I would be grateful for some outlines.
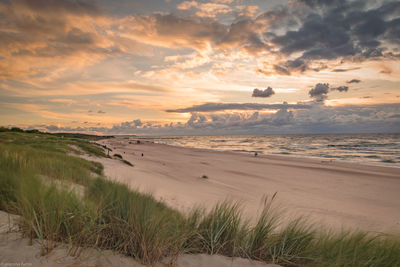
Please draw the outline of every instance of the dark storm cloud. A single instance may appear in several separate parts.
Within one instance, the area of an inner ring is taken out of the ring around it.
[[[345,72],[355,70],[361,69],[357,67],[358,68],[353,68],[343,69],[341,68],[333,69],[332,72]]]
[[[311,7],[320,6],[327,6],[338,5],[344,2],[342,1],[344,0],[297,0],[300,2],[304,3],[309,6]]]
[[[333,91],[346,92],[350,89],[349,88],[348,86],[341,86],[337,87],[334,87],[329,90]]]
[[[371,59],[392,58],[397,59],[400,54],[391,48],[391,44],[400,44],[400,2],[394,1],[386,1],[379,5],[370,5],[368,1],[353,1],[339,0],[335,1],[321,0],[300,0],[296,3],[300,3],[309,8],[304,10],[304,14],[295,14],[299,27],[292,27],[288,23],[286,32],[277,34],[272,26],[264,36],[273,44],[278,47],[280,52],[287,56],[300,54],[295,61],[299,60],[303,61],[302,68],[289,68],[289,61],[273,66],[278,74],[288,75],[294,71],[302,72],[306,70],[310,62],[322,60],[346,59],[360,61]],[[346,71],[337,68],[336,72]],[[298,8],[295,3],[293,9]],[[282,28],[282,24],[276,27]]]
[[[346,82],[349,84],[354,83],[359,83],[362,81],[358,79],[353,79]]]
[[[249,54],[256,54],[259,52],[267,50],[271,47],[261,40],[261,38],[257,32],[258,25],[253,20],[249,19],[243,19],[230,24],[228,31],[224,34],[220,40],[216,41],[216,47],[219,48],[224,49],[228,48],[231,49],[234,47],[241,47],[245,49]]]
[[[267,110],[265,109],[275,110],[284,108],[293,109],[307,109],[311,107],[309,105],[299,104],[287,104],[286,102],[282,104],[268,104],[246,103],[208,103],[199,105],[195,105],[190,107],[179,109],[170,110],[166,110],[166,112],[175,113],[203,112],[211,112],[229,110]]]
[[[290,75],[292,71],[293,72],[303,72],[309,69],[306,62],[304,60],[300,59],[295,59],[297,60],[289,60],[284,63],[280,65],[274,65],[274,69],[278,74],[283,75]]]
[[[287,68],[282,66],[276,65],[273,66],[273,67],[276,73],[280,74],[281,75],[290,75],[291,73]]]
[[[327,83],[319,83],[315,85],[309,92],[310,97],[314,99],[314,100],[318,102],[322,102],[327,99],[328,95],[329,92],[332,91],[347,92],[349,89],[350,88],[346,86],[330,87],[331,86]]]
[[[333,24],[333,21],[330,21],[316,14],[311,14],[298,31],[289,31],[285,34],[281,36],[277,36],[271,40],[272,42],[279,46],[282,53],[289,55],[295,52],[303,52],[302,59],[319,59],[323,58],[328,59],[336,58],[340,55],[349,55],[353,53],[354,48],[350,41],[350,37],[346,30],[339,24]]]
[[[385,34],[385,37],[393,43],[399,44],[400,42],[400,18],[397,18],[388,23],[388,29]],[[397,8],[398,12],[400,12],[400,8]]]
[[[270,87],[267,88],[263,90],[257,89],[257,88],[253,90],[252,97],[257,97],[266,98],[271,96],[275,94],[274,90]]]
[[[294,15],[292,14],[297,10],[289,9],[284,5],[280,5],[275,8],[275,9],[267,11],[261,14],[259,14],[255,20],[255,22],[261,22],[267,21],[269,26],[275,29],[282,27],[286,27],[288,25],[296,25],[296,19]],[[269,34],[271,33],[267,33],[265,34]]]
[[[309,92],[310,97],[314,99],[319,102],[324,101],[327,97],[327,95],[329,91],[329,84],[325,83],[317,83],[314,88],[312,88]]]

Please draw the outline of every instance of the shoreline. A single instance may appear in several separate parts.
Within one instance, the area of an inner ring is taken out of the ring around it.
[[[308,159],[317,161],[332,162],[342,163],[357,164],[369,166],[387,167],[392,168],[400,168],[400,164],[394,165],[394,163],[376,162],[369,162],[355,161],[336,158],[328,158],[312,156],[303,155],[287,154],[284,153],[280,154],[273,154],[275,153],[266,154],[262,152],[257,152],[259,153],[257,157],[265,157],[272,156],[281,157],[285,158],[285,157],[297,159]],[[159,145],[164,145],[174,147],[193,149],[208,151],[223,152],[227,152],[243,154],[252,156],[255,151],[248,151],[240,150],[242,151],[229,150],[210,148],[204,148],[192,147],[181,145],[175,144],[158,143],[150,141],[143,141],[153,143]],[[137,140],[142,140],[140,139],[134,139]]]
[[[260,155],[284,156],[305,158],[309,158],[319,160],[332,160],[342,162],[346,162],[366,165],[387,166],[391,167],[400,168],[400,162],[388,162],[380,156],[375,156],[380,161],[374,161],[368,160],[369,157],[355,156],[348,159],[339,156],[331,157],[325,157],[313,155],[297,154],[292,152],[272,153],[267,153],[259,149],[250,150],[242,149],[234,150],[236,149],[211,148],[191,146],[187,146],[180,143],[174,143],[162,142],[163,139],[178,139],[182,137],[189,137],[187,136],[176,136],[168,137],[162,136],[158,138],[153,136],[128,136],[113,136],[116,138],[138,140],[146,142],[152,142],[157,144],[161,144],[179,147],[184,147],[196,149],[203,149],[215,151],[229,152],[246,153],[252,154],[252,153],[256,152]],[[249,135],[250,138],[255,135]],[[386,134],[388,135],[394,135],[393,134]],[[309,136],[306,133],[305,136]],[[316,134],[318,136],[322,134]],[[342,135],[348,135],[347,133]],[[243,136],[242,134],[237,136]],[[374,157],[374,155],[369,155]]]
[[[280,161],[291,160],[299,162],[319,164],[329,164],[333,166],[339,166],[350,167],[355,165],[364,168],[372,168],[376,167],[381,168],[395,169],[399,169],[399,179],[400,177],[400,166],[385,165],[384,163],[364,162],[359,162],[355,161],[345,160],[330,158],[322,158],[310,156],[301,155],[277,154],[263,154],[262,152],[256,157],[254,156],[253,152],[238,151],[228,150],[221,150],[209,148],[202,148],[181,146],[168,144],[155,143],[150,141],[145,141],[151,144],[160,145],[179,148],[202,152],[211,152],[222,153],[221,155],[225,154],[224,153],[243,155],[247,157],[254,158],[263,158],[270,160],[278,160]]]
[[[260,151],[256,158],[271,158],[275,157],[279,159],[280,156],[282,161],[286,158],[298,160],[308,160],[313,161],[317,163],[334,163],[366,166],[372,167],[376,167],[391,168],[400,169],[400,165],[393,165],[393,163],[375,162],[368,162],[354,161],[342,159],[334,158],[328,158],[309,156],[305,155],[285,154],[265,154]],[[185,149],[196,150],[207,152],[213,152],[230,153],[244,155],[254,157],[254,151],[239,151],[208,148],[191,147],[177,144],[157,143],[153,141],[147,140],[144,141],[136,136],[137,137],[129,137],[133,139],[128,141],[136,141],[138,140],[142,142],[157,145],[161,145],[179,148]],[[125,139],[128,137],[120,137],[116,136],[113,138],[121,138]]]
[[[289,215],[305,215],[317,224],[321,223],[331,228],[361,229],[371,231],[400,233],[400,216],[397,212],[400,206],[397,200],[397,194],[400,190],[400,170],[395,167],[353,163],[297,157],[285,157],[288,155],[261,155],[255,157],[246,153],[239,153],[232,151],[218,151],[200,148],[181,147],[141,140],[140,144],[135,143],[136,138],[117,137],[96,142],[114,150],[109,155],[117,153],[136,166],[132,168],[110,159],[99,159],[105,168],[105,174],[112,179],[127,184],[133,189],[152,193],[158,199],[175,208],[185,210],[201,205],[207,208],[226,199],[242,202],[245,216],[253,218],[257,215],[263,196],[278,193],[277,204],[281,204],[287,210]],[[203,174],[208,179],[200,179]]]

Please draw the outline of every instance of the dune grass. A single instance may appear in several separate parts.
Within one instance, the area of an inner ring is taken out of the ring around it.
[[[10,144],[15,147],[32,148],[46,153],[51,152],[61,152],[59,153],[73,152],[80,154],[83,152],[93,156],[103,157],[107,157],[103,149],[89,142],[92,140],[98,140],[99,137],[87,135],[81,135],[85,137],[80,138],[75,135],[69,134],[53,134],[37,132],[30,133],[15,131],[7,131],[2,128],[4,130],[0,130],[0,144]],[[73,149],[75,147],[79,148],[80,150]]]
[[[135,258],[147,265],[153,265],[167,256],[172,265],[180,253],[205,253],[241,257],[289,266],[400,266],[400,237],[356,231],[323,231],[301,218],[287,220],[273,205],[274,197],[265,200],[262,210],[255,222],[251,224],[244,219],[239,203],[223,202],[208,211],[196,209],[186,215],[156,200],[150,195],[130,190],[127,186],[103,178],[101,165],[69,155],[72,144],[89,153],[106,156],[99,148],[89,143],[87,137],[80,139],[36,133],[0,132],[0,208],[21,215],[21,231],[30,238],[38,238],[42,245],[42,254],[46,254],[59,242],[69,243],[73,248],[90,247],[113,250]],[[62,188],[55,183],[44,182],[43,176],[50,181],[67,181],[85,185],[85,193],[83,197],[79,197],[66,186]]]
[[[132,167],[134,166],[132,163],[125,159],[123,159],[122,155],[118,154],[114,154],[113,157],[116,158],[117,158],[123,162],[123,163]]]
[[[128,160],[122,159],[121,161],[125,164],[129,166],[134,167],[134,165],[130,162]]]
[[[197,229],[200,247],[200,251],[209,254],[222,254],[228,256],[236,256],[240,255],[239,250],[248,230],[248,224],[243,222],[240,209],[238,203],[230,203],[225,201],[216,205],[209,213],[203,214],[200,219]]]
[[[104,151],[100,148],[91,144],[86,139],[66,138],[60,136],[42,133],[36,134],[0,132],[0,150],[4,155],[8,155],[7,159],[12,161],[16,164],[14,169],[19,169],[23,167],[32,168],[40,174],[45,175],[57,179],[69,179],[77,183],[83,184],[85,179],[89,178],[89,171],[101,176],[103,171],[103,167],[100,163],[86,160],[68,155],[68,153],[73,152],[81,155],[83,150],[86,153],[93,156],[106,157]],[[82,151],[77,151],[74,147],[81,149]]]

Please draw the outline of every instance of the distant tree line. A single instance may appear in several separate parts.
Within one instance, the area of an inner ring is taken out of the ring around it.
[[[17,132],[34,133],[41,133],[40,131],[36,129],[24,130],[18,127],[14,127],[8,128],[4,127],[0,127],[0,132]]]
[[[73,138],[84,138],[91,139],[100,137],[96,135],[85,134],[81,133],[48,133],[42,132],[36,129],[34,129],[24,130],[18,127],[13,127],[9,128],[5,127],[0,127],[0,132],[19,132],[24,133],[49,134],[53,135],[62,136]],[[115,136],[102,136],[102,138],[112,138]]]

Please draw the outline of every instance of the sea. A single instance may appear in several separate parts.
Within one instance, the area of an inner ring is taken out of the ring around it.
[[[298,134],[276,135],[234,135],[202,136],[142,136],[137,138],[149,140],[157,143],[185,147],[207,149],[222,151],[231,151],[245,153],[255,153],[269,155],[282,155],[298,157],[304,157],[371,164],[400,167],[400,133],[396,134]]]

